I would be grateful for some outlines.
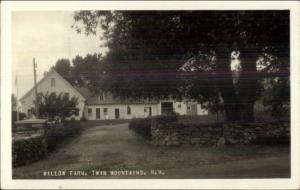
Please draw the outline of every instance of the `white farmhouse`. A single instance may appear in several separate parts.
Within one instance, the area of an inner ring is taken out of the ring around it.
[[[84,108],[86,99],[83,95],[79,92],[67,81],[59,74],[54,70],[52,70],[37,83],[37,89],[38,93],[48,93],[46,92],[59,94],[60,93],[68,93],[70,98],[74,96],[78,98],[78,103],[77,107],[79,111],[77,115],[76,114],[75,119],[80,119],[83,113]],[[27,114],[28,117],[31,117],[33,108],[36,106],[34,106],[35,94],[34,87],[32,87],[20,100],[22,106],[21,107],[22,112]]]
[[[38,93],[42,92],[43,93],[69,93],[69,98],[74,96],[78,98],[78,106],[77,104],[78,111],[76,112],[75,119],[79,119],[83,117],[89,120],[123,119],[140,118],[164,114],[172,110],[182,115],[207,115],[208,113],[207,109],[202,108],[200,104],[185,100],[179,102],[171,99],[161,100],[152,100],[142,99],[144,100],[128,99],[124,100],[115,97],[109,93],[92,94],[90,91],[85,88],[78,88],[73,86],[55,71],[53,70],[37,83],[37,87]],[[29,117],[31,114],[31,110],[35,107],[33,102],[35,98],[34,92],[34,88],[31,88],[20,100],[22,107],[22,112],[26,113]]]

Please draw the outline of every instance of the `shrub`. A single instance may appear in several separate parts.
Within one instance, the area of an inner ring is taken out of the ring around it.
[[[70,120],[72,121],[66,121],[62,124],[51,125],[47,127],[46,139],[48,146],[48,150],[50,151],[54,150],[60,146],[58,145],[60,145],[66,142],[76,136],[81,133],[82,128],[79,122]]]
[[[166,123],[177,122],[178,120],[178,114],[167,114],[169,115],[164,115],[151,117],[147,118],[135,118],[130,121],[129,125],[129,129],[133,130],[134,131],[138,134],[147,139],[151,139],[151,124],[152,120],[155,120],[158,124],[165,125]]]
[[[14,167],[27,164],[31,162],[39,160],[46,156],[47,152],[52,151],[56,149],[61,145],[76,136],[81,132],[82,128],[79,122],[71,120],[72,121],[66,121],[62,124],[58,124],[48,123],[46,127],[46,131],[45,136],[41,134],[39,135],[36,133],[29,135],[24,136],[22,133],[18,134],[14,132],[12,145],[12,149],[13,165]]]
[[[167,123],[176,122],[178,121],[179,115],[175,113],[174,114],[162,115],[153,117],[153,118],[158,124],[162,124],[163,125]]]
[[[38,160],[42,158],[46,155],[47,151],[47,144],[43,136],[33,136],[35,137],[19,139],[18,140],[14,139],[13,142],[12,147],[13,167],[23,165]]]
[[[151,139],[151,119],[153,118],[141,118],[137,119],[135,118],[131,120],[129,124],[129,129],[130,129],[134,131],[138,134],[147,139]]]
[[[84,121],[83,122],[87,121],[87,120],[84,116],[80,118],[80,121]]]
[[[17,121],[17,112],[16,111],[12,111],[12,126],[15,124],[13,123]],[[26,114],[21,112],[18,112],[19,116],[19,120],[24,120],[26,118]]]
[[[78,105],[78,98],[74,96],[75,97],[69,97],[69,93],[58,93],[60,94],[46,92],[45,94],[41,93],[38,94],[38,98],[39,110],[40,116],[45,117],[51,120],[53,120],[58,117],[59,118],[64,121],[65,119],[66,118],[72,116],[73,113],[77,110],[76,106]]]

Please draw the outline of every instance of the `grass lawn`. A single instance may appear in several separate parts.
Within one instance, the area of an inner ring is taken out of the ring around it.
[[[289,146],[260,146],[254,145],[222,147],[223,148],[192,146],[166,147],[155,146],[146,141],[128,129],[128,124],[115,124],[105,123],[98,126],[97,122],[89,121],[87,123],[90,127],[83,131],[81,135],[73,139],[67,144],[56,152],[50,155],[45,159],[23,167],[13,168],[13,178],[18,179],[35,179],[52,178],[56,179],[65,178],[196,178],[268,178],[275,177],[288,178],[290,175],[290,151]],[[108,171],[142,170],[148,175],[144,176],[134,175],[133,176],[123,175],[111,175],[99,176],[92,175],[92,170],[97,171]],[[83,171],[87,173],[87,176],[76,176],[72,175],[62,176],[44,176],[43,173],[52,171]]]
[[[208,114],[210,115],[186,115],[180,116],[178,121],[181,123],[187,123],[185,124],[193,123],[191,124],[199,123],[206,124],[217,123],[224,122],[224,116],[220,114],[218,115],[212,114]]]

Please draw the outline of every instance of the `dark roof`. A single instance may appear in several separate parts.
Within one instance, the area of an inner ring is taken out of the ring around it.
[[[92,95],[93,97],[93,94],[88,88],[84,87],[78,87],[74,86],[74,87],[84,98],[89,99]]]
[[[145,99],[122,99],[118,97],[116,97],[112,94],[108,92],[102,93],[103,95],[102,94],[103,99],[100,99],[100,95],[101,93],[96,94],[89,90],[88,88],[84,87],[75,87],[78,92],[85,98],[86,98],[86,104],[89,105],[99,105],[118,104],[156,104],[159,102],[157,101]]]
[[[158,101],[146,99],[122,99],[118,97],[114,97],[111,93],[103,93],[103,99],[100,99],[100,94],[95,94],[88,98],[86,104],[89,105],[99,105],[116,104],[157,104],[158,102]]]

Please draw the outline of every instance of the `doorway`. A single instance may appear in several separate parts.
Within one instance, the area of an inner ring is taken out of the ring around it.
[[[96,108],[96,119],[100,119],[100,108]]]
[[[167,115],[171,113],[172,111],[173,113],[173,102],[162,102],[161,105],[161,111],[162,115]]]
[[[145,117],[152,116],[152,107],[144,107],[144,112],[145,114],[143,115],[147,116]]]
[[[115,119],[119,119],[120,115],[119,114],[119,109],[117,107],[115,110]]]

